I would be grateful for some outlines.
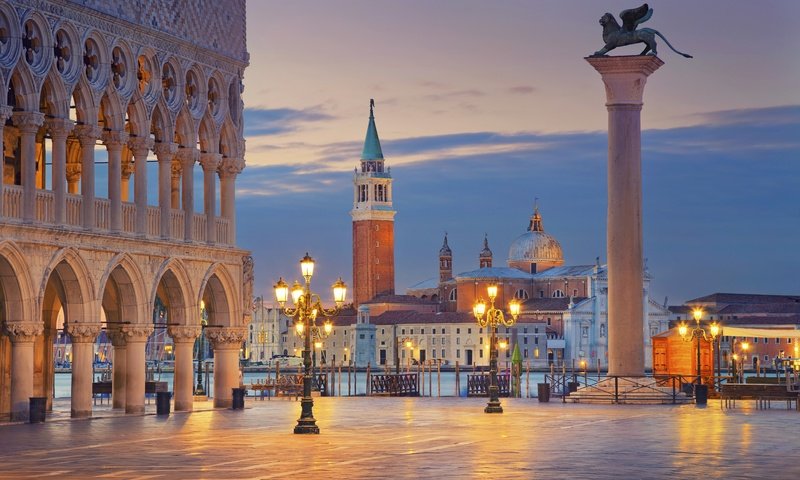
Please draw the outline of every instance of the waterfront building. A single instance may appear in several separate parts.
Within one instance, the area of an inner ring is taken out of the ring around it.
[[[113,344],[113,406],[131,413],[144,412],[146,343],[156,329],[165,330],[175,347],[175,410],[192,410],[193,345],[201,330],[201,303],[208,313],[205,335],[215,350],[215,406],[231,406],[231,388],[238,386],[238,359],[251,309],[252,258],[236,246],[235,181],[244,166],[242,78],[249,61],[245,43],[245,0],[183,2],[178,13],[170,0],[123,1],[119,0],[9,0],[0,3],[0,82],[8,94],[0,96],[0,134],[3,156],[3,180],[0,184],[0,324],[0,416],[26,420],[30,396],[52,399],[54,354],[58,332],[57,317],[64,316],[64,331],[71,338],[72,416],[81,417],[92,414],[92,363],[95,341],[103,330]],[[202,170],[202,210],[195,209],[195,177]],[[157,301],[163,303],[169,323],[154,324],[153,314]]]
[[[279,308],[265,304],[263,296],[258,296],[254,301],[252,317],[249,327],[245,353],[243,357],[253,364],[265,364],[274,357],[280,355],[292,355],[284,344],[287,334],[291,329],[291,319],[281,312]]]

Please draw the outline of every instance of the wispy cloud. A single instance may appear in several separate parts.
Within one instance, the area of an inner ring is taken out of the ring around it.
[[[321,107],[317,106],[300,110],[288,108],[269,109],[253,108],[244,109],[245,129],[244,133],[246,137],[256,137],[268,135],[276,135],[295,131],[301,128],[302,124],[332,120],[335,117],[323,112]]]
[[[512,94],[519,95],[528,95],[533,93],[537,90],[535,87],[526,85],[521,85],[519,86],[515,86],[508,88],[508,92]]]

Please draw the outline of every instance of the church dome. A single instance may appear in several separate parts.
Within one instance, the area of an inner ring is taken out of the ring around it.
[[[509,250],[508,261],[509,265],[518,263],[529,264],[544,264],[559,265],[563,264],[563,253],[560,243],[552,236],[544,232],[541,217],[536,206],[534,214],[531,218],[528,231],[515,239],[512,243]]]

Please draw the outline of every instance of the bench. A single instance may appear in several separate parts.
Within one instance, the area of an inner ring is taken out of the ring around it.
[[[773,384],[723,384],[721,387],[720,397],[725,408],[734,408],[736,400],[752,399],[757,401],[757,408],[762,409],[771,408],[771,401],[787,401],[787,408],[791,408],[792,402],[795,402],[795,406],[800,412],[800,406],[797,405],[798,399],[798,391],[789,391],[785,385]]]

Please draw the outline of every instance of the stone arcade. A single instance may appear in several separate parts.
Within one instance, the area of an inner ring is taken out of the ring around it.
[[[200,304],[204,303],[209,315],[206,335],[216,352],[214,406],[230,406],[232,387],[238,386],[238,357],[249,315],[252,265],[247,252],[235,247],[235,179],[245,166],[241,96],[243,71],[249,62],[245,44],[245,0],[187,2],[177,17],[169,0],[138,2],[99,0],[77,1],[13,0],[0,2],[0,81],[9,93],[0,97],[0,137],[3,141],[3,179],[0,189],[0,416],[27,420],[29,396],[53,397],[53,344],[60,315],[73,344],[71,412],[76,418],[92,415],[93,344],[100,331],[105,328],[114,345],[113,406],[133,414],[145,410],[145,343],[153,331],[152,310],[157,297],[166,305],[170,334],[175,344],[175,410],[192,410],[192,344],[201,331]],[[197,162],[203,170],[203,213],[195,212],[194,177]],[[150,206],[148,156],[157,160],[157,206]],[[108,157],[107,188],[97,183],[106,179],[105,169],[96,167]],[[217,178],[220,187],[218,217]]]

